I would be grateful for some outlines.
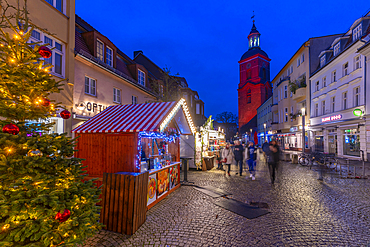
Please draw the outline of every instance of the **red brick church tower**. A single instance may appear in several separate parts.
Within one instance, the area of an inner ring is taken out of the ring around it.
[[[249,50],[244,53],[239,62],[240,80],[238,87],[239,129],[241,133],[249,132],[251,129],[256,130],[257,126],[257,108],[263,104],[272,94],[272,89],[270,81],[270,60],[268,56],[260,47],[260,34],[257,30],[253,19],[253,25],[250,33],[248,36]]]

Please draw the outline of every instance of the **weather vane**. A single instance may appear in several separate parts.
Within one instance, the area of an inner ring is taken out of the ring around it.
[[[250,18],[253,19],[253,24],[255,22],[254,17],[255,19],[255,15],[253,10],[253,16]]]

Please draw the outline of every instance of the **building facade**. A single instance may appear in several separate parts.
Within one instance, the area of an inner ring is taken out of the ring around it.
[[[260,144],[264,143],[265,140],[269,141],[268,142],[272,140],[272,113],[271,109],[273,100],[272,101],[273,97],[272,96],[264,102],[257,110],[257,129],[258,143]]]
[[[365,90],[366,90],[365,77],[365,56],[358,53],[358,49],[365,43],[360,40],[370,34],[369,31],[370,16],[364,16],[355,21],[347,32],[334,40],[330,46],[325,49],[319,54],[320,64],[318,68],[310,77],[311,87],[311,101],[310,122],[312,133],[311,143],[316,151],[335,154],[339,157],[360,159],[363,151],[367,155],[367,145],[365,121],[363,117],[366,113]]]
[[[272,122],[272,132],[283,150],[302,151],[303,138],[302,113],[305,114],[305,129],[307,129],[309,121],[306,113],[310,111],[310,105],[308,102],[310,98],[310,92],[307,88],[310,72],[316,68],[319,62],[318,56],[322,49],[330,44],[337,36],[335,35],[307,39],[289,60],[272,81],[273,85]],[[305,131],[305,150],[309,148],[309,133]]]
[[[248,51],[244,53],[239,62],[240,79],[238,87],[238,103],[239,125],[240,133],[243,134],[250,131],[250,129],[256,131],[257,125],[257,108],[261,106],[272,94],[272,88],[270,82],[270,59],[266,53],[260,47],[260,34],[257,30],[253,20],[252,30],[248,36],[248,41],[249,47]]]

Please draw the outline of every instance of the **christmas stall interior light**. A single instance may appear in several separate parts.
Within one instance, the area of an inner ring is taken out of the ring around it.
[[[74,154],[75,141],[64,134],[48,134],[52,125],[42,121],[56,115],[55,109],[63,107],[58,104],[52,103],[48,96],[60,93],[62,82],[54,80],[50,73],[51,65],[45,63],[44,59],[50,57],[51,51],[40,42],[29,42],[34,27],[29,24],[27,16],[27,9],[20,3],[21,9],[1,3],[0,14],[2,15],[0,33],[0,105],[0,125],[4,131],[0,135],[0,246],[71,246],[83,243],[84,239],[92,235],[102,227],[98,221],[100,208],[96,205],[99,201],[100,190],[93,185],[93,181],[83,181],[85,177],[81,160],[77,158],[69,158]],[[17,11],[9,14],[8,9]]]

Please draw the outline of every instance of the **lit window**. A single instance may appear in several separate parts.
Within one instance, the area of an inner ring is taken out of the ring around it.
[[[104,60],[104,51],[103,53],[104,49],[104,45],[101,41],[97,40],[97,52],[96,50],[97,57],[99,60],[103,62]]]
[[[113,102],[118,103],[120,104],[121,102],[121,90],[116,88],[113,88]]]
[[[139,70],[138,71],[138,83],[143,86],[145,86],[145,73],[143,71]],[[163,94],[163,91],[162,92]]]
[[[284,119],[285,117],[285,122],[289,121],[288,120],[288,108],[285,108],[284,111],[285,116]]]
[[[354,106],[359,106],[360,104],[360,87],[356,87],[354,90]]]
[[[334,56],[338,55],[340,51],[340,42],[338,42],[334,47]]]
[[[325,65],[326,61],[326,55],[323,55],[320,59],[320,66],[323,67]]]
[[[360,23],[357,27],[353,29],[353,41],[354,41],[360,38],[362,34],[362,23]]]
[[[137,104],[137,96],[132,96],[132,104]]]
[[[85,93],[93,96],[96,96],[96,80],[89,77],[85,76]]]
[[[343,102],[343,108],[344,110],[347,109],[347,92],[345,92],[342,94]]]
[[[113,50],[108,47],[106,47],[106,64],[112,67],[113,65]]]
[[[348,75],[348,62],[344,64],[343,67],[343,76],[344,76]]]
[[[361,59],[360,55],[359,55],[355,57],[354,60],[354,70],[359,69],[361,66]]]
[[[331,82],[335,82],[336,80],[336,70],[334,70],[331,75],[332,76],[331,79],[332,79]]]

